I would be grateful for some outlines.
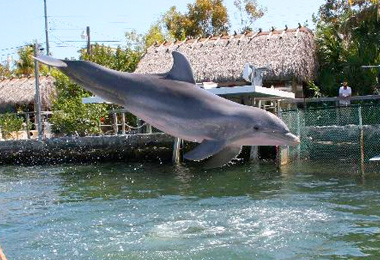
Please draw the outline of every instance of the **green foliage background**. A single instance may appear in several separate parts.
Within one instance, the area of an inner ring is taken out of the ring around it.
[[[68,77],[56,70],[52,70],[52,75],[55,77],[58,94],[57,98],[53,101],[53,114],[49,121],[53,124],[53,130],[56,134],[69,135],[77,135],[81,136],[102,134],[102,129],[100,128],[101,118],[105,121],[109,121],[108,111],[119,107],[115,105],[101,104],[82,104],[82,98],[91,96],[92,94],[76,84],[70,81]],[[87,54],[86,50],[82,50],[81,55],[81,60],[86,60],[120,71],[125,71],[130,72],[134,71],[142,55],[141,51],[128,48],[123,49],[119,47],[115,49],[102,45],[92,45],[91,54]],[[135,119],[130,114],[127,118],[128,121],[134,123]]]
[[[364,69],[360,66],[367,65],[376,65],[380,64],[380,23],[378,22],[377,5],[374,1],[353,1],[333,0],[326,0],[325,4],[321,6],[318,15],[313,19],[316,23],[316,34],[317,52],[319,64],[319,69],[316,83],[320,86],[320,89],[323,94],[329,96],[337,96],[339,86],[343,80],[348,80],[350,86],[352,87],[354,95],[364,95],[376,93],[378,85],[376,79],[380,70],[376,68],[374,69]]]
[[[4,114],[0,114],[0,126],[2,133],[3,138],[6,139],[8,138],[11,132],[18,131],[22,130],[24,121],[23,118],[18,116],[18,115],[11,113],[6,113]]]

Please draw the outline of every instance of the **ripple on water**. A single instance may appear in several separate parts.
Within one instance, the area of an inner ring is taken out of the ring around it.
[[[302,174],[288,175],[285,180],[277,176],[260,177],[240,175],[234,179],[237,173],[226,177],[220,173],[186,179],[185,190],[173,189],[178,183],[177,176],[155,175],[142,172],[117,176],[103,172],[99,166],[94,175],[88,174],[55,173],[42,175],[35,174],[0,176],[8,185],[0,184],[5,193],[0,193],[0,203],[6,210],[0,212],[0,244],[8,250],[9,259],[207,259],[310,259],[319,256],[323,258],[352,258],[378,254],[379,222],[378,200],[379,190],[376,185],[366,189],[337,178],[324,178],[308,174],[302,182]],[[227,177],[230,182],[224,186]],[[221,184],[225,188],[220,192]]]

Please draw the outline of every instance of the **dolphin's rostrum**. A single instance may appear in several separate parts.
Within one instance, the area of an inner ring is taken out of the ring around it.
[[[106,100],[123,106],[130,112],[158,129],[171,135],[188,141],[201,143],[196,148],[184,155],[185,159],[198,161],[211,157],[208,161],[208,167],[219,167],[226,164],[239,155],[242,145],[254,146],[265,145],[299,145],[299,138],[290,133],[288,128],[283,121],[273,114],[258,108],[242,105],[225,99],[196,86],[191,66],[186,57],[179,52],[172,52],[174,62],[170,71],[165,74],[142,74],[118,72],[87,61],[78,61],[60,60],[42,55],[34,58],[43,63],[56,67],[87,90],[101,97]]]

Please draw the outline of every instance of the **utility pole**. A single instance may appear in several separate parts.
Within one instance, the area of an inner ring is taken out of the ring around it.
[[[38,141],[42,141],[42,129],[41,110],[41,101],[39,85],[39,73],[38,62],[35,58],[34,63],[35,61],[35,100],[34,109],[36,118],[35,122],[37,123],[38,139]],[[38,56],[39,46],[36,39],[34,46],[34,56],[36,57]]]
[[[87,43],[87,54],[89,55],[91,54],[91,50],[90,37],[90,28],[88,25],[86,29]]]
[[[49,50],[49,43],[48,32],[48,28],[47,11],[47,7],[46,0],[44,0],[44,11],[45,23],[45,27],[46,43],[46,55],[48,56],[50,55]]]

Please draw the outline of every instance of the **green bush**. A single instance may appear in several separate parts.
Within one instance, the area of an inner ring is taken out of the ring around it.
[[[11,133],[13,132],[22,130],[24,121],[23,118],[19,117],[15,114],[9,113],[5,113],[7,114],[1,114],[0,117],[0,125],[2,133],[2,135],[4,139],[8,139],[9,138]]]
[[[56,80],[56,85],[58,93],[58,97],[53,102],[53,113],[49,121],[53,124],[52,129],[54,133],[64,135],[77,135],[81,136],[98,134],[102,133],[100,126],[100,118],[107,116],[108,106],[104,104],[82,104],[82,97],[87,97],[91,94],[84,89],[73,83],[64,75],[58,71],[54,71],[53,74]]]

